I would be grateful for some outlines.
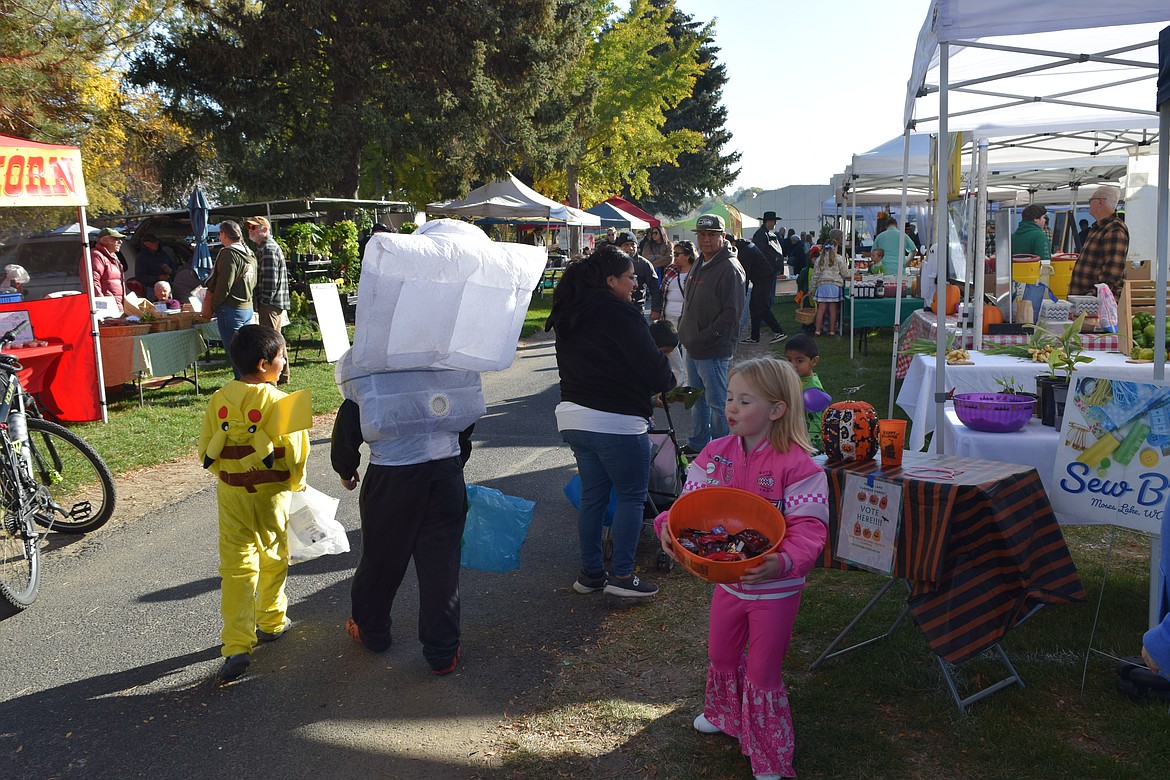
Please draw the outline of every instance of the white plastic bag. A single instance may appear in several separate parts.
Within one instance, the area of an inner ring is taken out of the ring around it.
[[[288,541],[290,564],[311,560],[322,555],[349,552],[350,547],[344,527],[335,518],[339,500],[308,486],[304,491],[292,493],[289,512]]]

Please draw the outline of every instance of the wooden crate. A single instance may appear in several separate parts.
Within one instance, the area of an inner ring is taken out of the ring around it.
[[[1133,346],[1132,335],[1132,316],[1139,311],[1147,311],[1153,314],[1156,301],[1156,292],[1154,280],[1138,280],[1126,279],[1123,283],[1123,290],[1118,303],[1118,341],[1119,351],[1127,356],[1132,354]]]

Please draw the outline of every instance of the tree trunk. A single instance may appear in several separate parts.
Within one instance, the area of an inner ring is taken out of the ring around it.
[[[566,169],[567,187],[567,193],[569,205],[574,208],[580,208],[580,201],[578,187],[578,173],[576,164],[569,164]],[[570,257],[576,257],[580,254],[582,247],[582,226],[570,226],[570,245],[569,249]]]

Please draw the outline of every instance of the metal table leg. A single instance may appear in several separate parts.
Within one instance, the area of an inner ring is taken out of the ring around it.
[[[891,579],[885,583],[862,609],[810,666],[810,670],[815,670],[826,660],[842,655],[891,636],[896,629],[909,613],[909,606],[905,606],[887,630],[882,634],[844,648],[840,650],[835,650],[845,639],[862,619],[871,611],[882,598],[899,580]],[[902,580],[909,594],[910,588],[908,581]]]

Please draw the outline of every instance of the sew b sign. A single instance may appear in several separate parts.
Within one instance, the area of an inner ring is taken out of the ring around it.
[[[863,569],[888,576],[892,575],[896,551],[896,542],[900,525],[902,493],[901,485],[893,481],[865,475],[847,474],[843,492],[835,554],[836,559]]]
[[[1094,375],[1089,369],[1077,370],[1075,385],[1070,388],[1054,467],[1050,499],[1062,523],[1111,524],[1159,534],[1164,510],[1170,497],[1170,384],[1150,381],[1135,382]]]

